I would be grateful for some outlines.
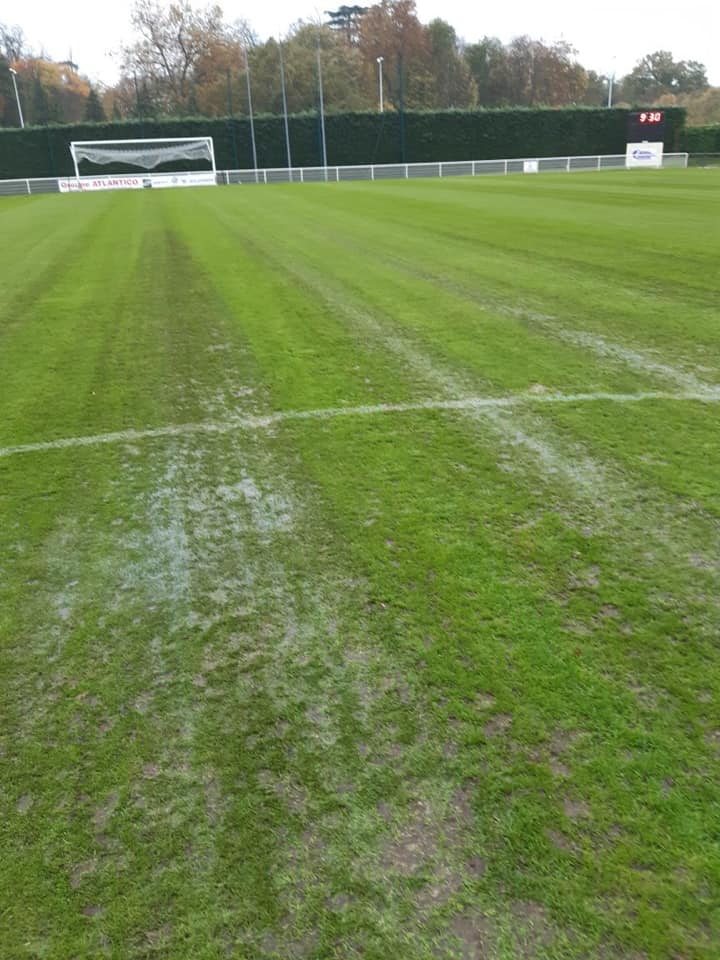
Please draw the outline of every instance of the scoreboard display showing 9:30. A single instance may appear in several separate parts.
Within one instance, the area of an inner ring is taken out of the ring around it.
[[[665,113],[661,110],[647,110],[629,113],[628,122],[627,138],[628,142],[640,142],[644,141],[655,142],[664,141],[665,125]]]

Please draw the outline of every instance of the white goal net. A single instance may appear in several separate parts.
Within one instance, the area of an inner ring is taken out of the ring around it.
[[[192,138],[136,139],[92,141],[73,141],[69,146],[75,170],[75,186],[68,185],[68,189],[113,189],[128,187],[209,185],[216,183],[216,168],[213,141],[211,137]],[[134,167],[153,172],[139,175],[118,174],[98,176],[81,175],[80,164],[84,162],[102,166],[113,165],[127,167]],[[185,162],[188,166],[203,163],[206,167],[200,170],[176,169],[180,162]],[[157,173],[157,168],[170,163],[174,166],[170,172]]]

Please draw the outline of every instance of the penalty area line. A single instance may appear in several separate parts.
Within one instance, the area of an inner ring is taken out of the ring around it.
[[[456,399],[432,399],[424,401],[281,411],[263,416],[237,415],[222,421],[204,421],[144,429],[130,429],[87,436],[79,436],[0,447],[0,459],[18,455],[137,441],[198,435],[221,435],[235,432],[267,429],[284,422],[310,420],[327,420],[344,417],[358,417],[433,411],[481,411],[485,409],[501,409],[524,405],[573,404],[605,402],[624,404],[654,401],[682,402],[689,401],[712,403],[720,402],[720,388],[709,387],[700,391],[620,393],[599,392],[570,394],[529,392],[502,397],[474,396]]]

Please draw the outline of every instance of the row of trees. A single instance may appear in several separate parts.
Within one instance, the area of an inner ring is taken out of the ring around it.
[[[327,12],[321,23],[295,23],[280,45],[275,38],[260,43],[246,21],[227,22],[219,5],[195,9],[189,0],[176,0],[165,7],[157,0],[136,0],[131,16],[134,40],[121,51],[120,82],[97,91],[72,62],[55,63],[30,51],[19,28],[0,25],[0,124],[16,125],[17,113],[8,66],[14,67],[28,123],[197,114],[220,115],[248,112],[247,76],[249,70],[254,110],[274,114],[282,111],[281,67],[285,74],[288,111],[301,112],[317,107],[317,58],[320,51],[326,106],[333,111],[378,110],[378,70],[382,70],[385,110],[586,104],[598,106],[607,102],[609,79],[584,68],[566,42],[545,43],[523,35],[506,44],[490,36],[470,45],[460,41],[452,25],[439,18],[423,25],[418,17],[414,0],[383,0],[370,6],[343,6]],[[662,51],[644,57],[629,75],[616,80],[614,102],[644,103],[706,96],[710,89],[703,64],[674,60],[670,53]]]
[[[25,121],[29,123],[44,124],[51,122],[73,123],[82,120],[106,120],[101,94],[79,70],[77,64],[71,61],[55,62],[42,53],[36,53],[31,50],[20,27],[0,24],[0,126],[18,126],[19,116],[11,67],[14,72]]]

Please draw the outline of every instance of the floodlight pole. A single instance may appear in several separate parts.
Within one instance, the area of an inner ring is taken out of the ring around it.
[[[325,127],[324,104],[321,58],[320,34],[318,31],[317,44],[317,61],[318,75],[320,116],[321,124],[322,156],[326,181],[328,176],[327,165],[327,152]]]
[[[254,121],[252,102],[249,64],[247,48],[244,49],[248,104],[250,123],[253,159],[256,183],[258,181],[258,168]]]
[[[616,69],[615,66],[616,61],[616,57],[612,57],[612,71],[608,78],[608,92],[607,107],[609,110],[612,106],[613,98],[613,89]]]
[[[379,111],[382,115],[384,111],[383,80],[383,71],[382,67],[384,60],[383,56],[377,57],[379,86]]]
[[[25,124],[20,101],[16,78],[17,74],[16,70],[11,67],[10,66],[9,71],[12,76],[12,78],[19,117],[21,129],[24,129]]]
[[[284,122],[286,143],[287,160],[289,180],[292,182],[292,165],[288,118],[288,114],[286,90],[284,66],[283,55],[282,42],[279,40],[279,58],[283,105]]]

